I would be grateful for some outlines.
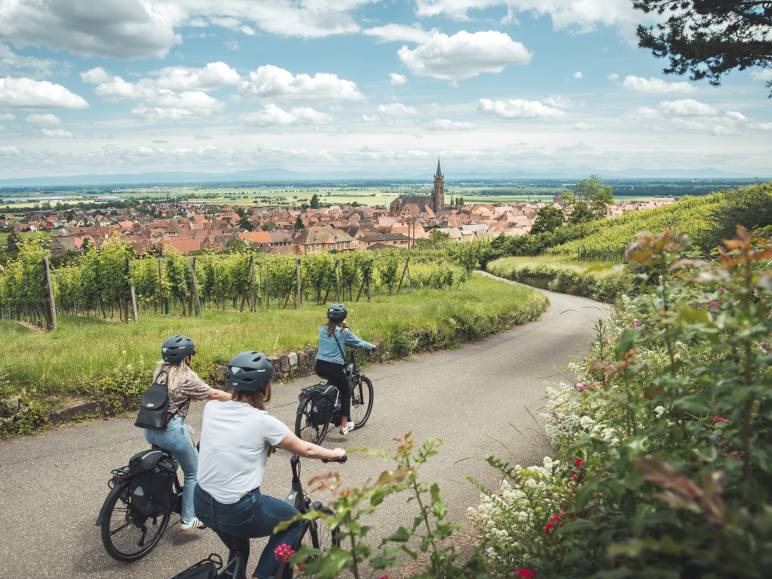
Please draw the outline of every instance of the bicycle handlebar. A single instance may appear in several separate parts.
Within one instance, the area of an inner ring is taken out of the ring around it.
[[[332,462],[341,463],[341,464],[346,462],[349,456],[345,455],[337,459],[322,459],[323,464],[324,463],[328,463]]]

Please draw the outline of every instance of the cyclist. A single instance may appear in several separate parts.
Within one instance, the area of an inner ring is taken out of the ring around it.
[[[186,530],[201,528],[203,524],[194,516],[193,495],[197,480],[198,455],[185,419],[189,409],[191,399],[206,399],[227,400],[231,398],[230,393],[210,387],[190,368],[192,357],[195,353],[195,345],[191,339],[183,335],[177,335],[169,338],[163,342],[161,350],[162,361],[158,362],[154,374],[154,381],[165,377],[169,393],[169,411],[171,415],[165,430],[145,429],[144,435],[148,443],[155,445],[168,451],[180,465],[184,474],[184,481],[181,516],[181,529]]]
[[[339,448],[331,450],[303,441],[294,435],[285,424],[267,413],[265,409],[271,398],[271,381],[274,371],[273,365],[264,354],[252,351],[239,353],[230,361],[226,373],[226,387],[233,391],[233,401],[209,403],[205,406],[202,425],[198,484],[195,493],[195,508],[198,518],[215,531],[229,549],[229,561],[238,553],[242,563],[241,573],[246,568],[250,547],[249,538],[271,536],[260,558],[254,573],[254,577],[267,578],[274,574],[278,565],[273,550],[285,543],[296,548],[303,529],[302,523],[298,523],[275,535],[271,533],[278,523],[292,518],[298,513],[294,507],[282,500],[262,494],[261,487],[268,457],[274,447],[285,449],[294,454],[308,458],[335,460],[345,455],[345,451]]]
[[[319,327],[319,348],[317,353],[315,370],[318,375],[337,387],[340,393],[341,409],[341,416],[340,433],[345,436],[355,428],[355,423],[350,420],[351,389],[345,369],[344,349],[348,346],[370,350],[374,350],[376,346],[357,337],[348,327],[345,321],[348,313],[346,307],[342,304],[332,304],[327,311],[328,324]]]

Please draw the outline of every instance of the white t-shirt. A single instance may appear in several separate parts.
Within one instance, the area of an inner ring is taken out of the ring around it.
[[[203,416],[198,473],[198,484],[221,504],[234,504],[245,494],[261,485],[270,446],[276,446],[289,433],[289,427],[266,412],[236,401],[210,401],[205,407]]]

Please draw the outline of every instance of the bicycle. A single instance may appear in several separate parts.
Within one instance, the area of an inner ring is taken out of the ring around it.
[[[299,395],[299,405],[296,413],[295,430],[295,435],[306,441],[321,445],[327,433],[330,425],[339,426],[341,417],[340,412],[339,390],[327,381],[324,381],[303,389]],[[364,426],[369,418],[372,410],[374,394],[372,382],[367,376],[361,373],[356,362],[355,350],[352,350],[350,363],[346,367],[346,372],[352,390],[351,401],[351,414],[350,418],[355,424],[354,430],[358,430]]]
[[[167,530],[172,512],[180,515],[182,503],[182,486],[177,475],[178,465],[169,452],[154,445],[151,449],[138,453],[130,459],[129,465],[113,469],[108,484],[110,490],[100,510],[95,525],[101,528],[101,538],[104,548],[111,557],[121,562],[134,562],[144,557],[153,550]]]
[[[237,554],[223,565],[221,557],[213,552],[207,559],[202,560],[173,578],[178,579],[198,577],[217,577],[231,579],[244,579],[246,562]],[[318,501],[313,501],[304,490],[300,476],[301,472],[300,457],[294,454],[290,460],[292,472],[291,490],[285,502],[292,504],[302,515],[314,511],[332,514],[332,510]],[[298,547],[304,543],[321,552],[332,547],[340,547],[340,536],[337,528],[329,529],[323,519],[315,519],[307,522],[299,540]],[[292,579],[294,574],[292,563],[280,562],[273,576],[274,579]],[[345,463],[348,459],[345,455],[338,460],[322,460],[326,463],[331,462]]]

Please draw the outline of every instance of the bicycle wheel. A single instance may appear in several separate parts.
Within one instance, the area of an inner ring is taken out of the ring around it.
[[[372,410],[374,395],[374,391],[372,383],[366,376],[361,376],[357,383],[352,387],[351,412],[351,418],[355,423],[355,430],[364,426],[369,418]]]
[[[309,527],[303,535],[301,541],[301,546],[308,546],[323,552],[329,550],[334,547],[341,547],[340,534],[337,528],[331,528],[322,518],[309,522]],[[316,557],[312,556],[305,563],[306,570],[304,576],[315,577],[315,573],[309,571],[309,567],[312,568]],[[333,514],[332,510],[317,503],[313,503],[312,509],[321,511],[329,515]],[[282,579],[287,578],[287,570],[285,570]]]
[[[325,420],[322,424],[315,424],[312,420],[312,411],[313,399],[307,398],[299,409],[296,415],[295,428],[295,434],[304,441],[316,444],[321,444],[325,437],[329,426],[329,420]]]
[[[106,551],[114,559],[124,562],[132,562],[140,559],[149,553],[156,545],[166,531],[171,513],[171,503],[164,512],[151,517],[144,517],[136,513],[132,507],[128,481],[115,486],[106,499],[107,511],[101,526],[101,538]]]

